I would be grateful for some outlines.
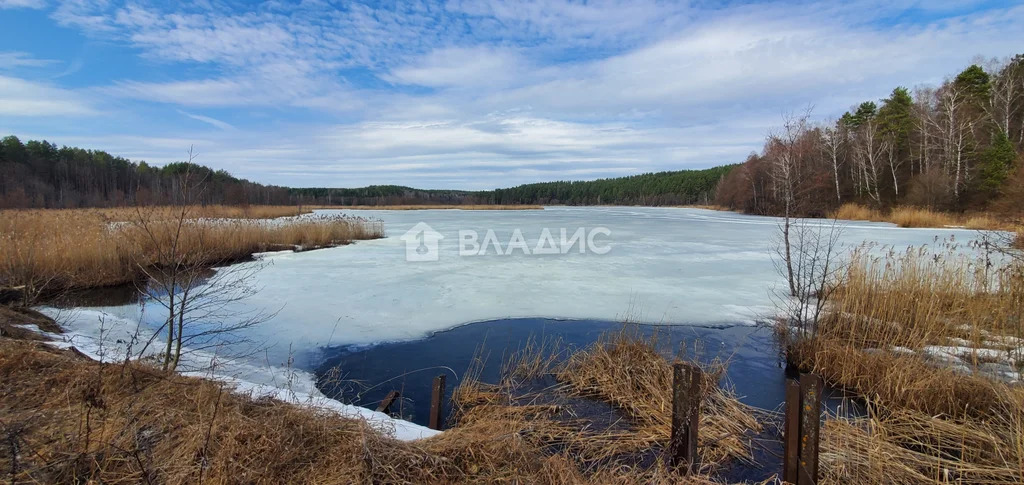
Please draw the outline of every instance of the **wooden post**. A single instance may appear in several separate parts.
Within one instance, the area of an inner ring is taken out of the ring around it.
[[[377,412],[381,412],[386,414],[390,414],[390,408],[395,401],[400,397],[400,392],[393,390],[383,399],[377,409]]]
[[[684,363],[674,363],[673,368],[673,402],[672,427],[669,448],[670,465],[675,468],[681,467],[684,474],[694,472],[697,461],[697,445],[699,414],[699,409],[701,398],[700,386],[701,382],[701,370],[695,365]]]
[[[801,400],[800,405],[800,462],[797,485],[813,485],[817,483],[818,473],[819,432],[820,420],[820,401],[823,384],[822,380],[819,376],[812,374],[801,374],[800,379]]]
[[[445,392],[445,386],[446,376],[442,374],[436,377],[433,382],[433,387],[429,423],[430,429],[440,430],[443,425],[443,413],[444,409],[443,400]]]
[[[800,449],[800,385],[798,379],[786,379],[784,430],[783,479],[787,483],[796,484],[798,480],[798,473]]]

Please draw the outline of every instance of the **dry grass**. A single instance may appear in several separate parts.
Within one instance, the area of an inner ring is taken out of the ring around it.
[[[868,402],[872,415],[863,419],[828,421],[823,436],[822,470],[828,483],[1018,483],[1024,480],[1024,388],[978,371],[980,366],[993,359],[1013,363],[1020,370],[1024,345],[1021,316],[1024,312],[1024,276],[1018,263],[971,256],[952,247],[937,253],[919,250],[873,257],[865,252],[856,252],[826,307],[826,314],[812,338],[795,339],[784,326],[779,328],[790,361],[804,369],[817,372],[833,384],[854,392]],[[958,358],[936,352],[936,346],[957,346]]]
[[[643,448],[667,442],[671,434],[673,373],[671,364],[658,351],[660,345],[655,337],[646,340],[627,327],[623,331],[606,335],[583,351],[574,353],[558,374],[558,379],[567,384],[569,390],[582,396],[596,397],[609,402],[623,410],[638,425],[633,436]],[[724,363],[717,362],[703,368],[701,416],[698,450],[704,470],[711,471],[732,460],[747,460],[750,455],[750,433],[761,432],[756,410],[739,402],[732,394],[720,388],[718,384],[725,370]]]
[[[928,345],[948,345],[952,341],[974,348],[996,348],[1010,352],[1010,357],[1019,358],[1016,347],[1024,343],[1024,329],[1019,318],[1024,312],[1024,270],[1016,263],[998,265],[998,255],[973,256],[954,246],[932,251],[921,248],[876,257],[864,250],[854,251],[843,277],[829,301],[829,311],[819,333],[822,338],[840,340],[859,348],[883,348],[887,345],[919,350]]]
[[[432,210],[443,209],[466,210],[543,210],[544,207],[540,205],[512,204],[505,205],[497,204],[473,204],[453,205],[431,204],[426,204],[422,205],[389,205],[369,206],[365,205],[345,206],[334,206],[326,205],[309,207],[316,209],[355,210]]]
[[[463,415],[458,425],[433,438],[414,442],[394,441],[361,421],[302,406],[232,393],[218,382],[159,372],[142,364],[100,364],[32,342],[0,339],[0,433],[5,439],[0,451],[0,470],[11,482],[54,483],[302,483],[513,483],[549,484],[618,483],[627,484],[716,483],[704,474],[683,478],[662,466],[639,470],[619,466],[581,467],[576,455],[590,437],[585,431],[551,419],[551,406],[476,406]]]
[[[918,412],[901,410],[862,419],[834,419],[825,421],[821,445],[821,483],[889,483],[894,484],[963,483],[1012,484],[1024,481],[1024,464],[1020,450],[1024,448],[1024,434],[1019,421],[1007,424],[1003,421],[951,420]],[[1016,435],[1006,435],[1006,431],[1017,431]],[[1019,414],[1008,419],[1020,419]]]
[[[909,228],[912,227],[941,227],[957,225],[958,218],[948,214],[915,207],[896,207],[890,211],[887,220],[901,227]]]
[[[505,361],[501,383],[493,385],[480,383],[475,377],[479,367],[470,371],[454,395],[459,426],[487,420],[513,421],[523,428],[517,433],[538,441],[536,445],[555,453],[568,453],[567,458],[579,465],[589,479],[597,482],[646,483],[672,482],[662,453],[670,437],[672,366],[659,350],[661,346],[656,337],[644,338],[628,325],[622,331],[607,334],[585,349],[572,352],[557,341],[531,342],[522,350]],[[717,363],[705,367],[699,440],[700,472],[705,479],[728,465],[740,462],[750,463],[751,436],[762,430],[758,411],[742,404],[729,392],[719,387],[718,382],[724,367]],[[604,401],[618,409],[619,417],[579,415],[576,409],[579,399]],[[535,388],[537,382],[547,383],[542,389]]]
[[[147,208],[138,213],[133,209],[25,210],[0,211],[0,287],[26,286],[38,290],[45,288],[49,290],[104,286],[128,283],[140,279],[142,268],[155,260],[153,249],[174,235],[175,208]],[[194,253],[200,260],[195,263],[211,265],[243,259],[255,252],[296,247],[310,248],[345,244],[355,240],[382,237],[383,227],[378,223],[357,218],[335,217],[305,217],[278,219],[261,219],[298,212],[295,208],[261,207],[240,208],[213,206],[193,208],[188,215],[190,222],[184,225],[181,251]],[[146,220],[157,238],[155,243],[139,225],[141,220]],[[236,219],[215,217],[247,216],[251,218]]]
[[[847,203],[840,206],[830,217],[835,219],[848,220],[873,221],[880,222],[886,220],[885,215],[880,211],[862,205],[850,203]]]
[[[879,222],[889,222],[905,228],[927,228],[960,227],[978,230],[997,230],[1020,231],[1021,223],[986,213],[978,213],[956,214],[909,206],[900,206],[887,211],[883,211],[852,203],[848,203],[843,205],[828,217],[844,220],[857,220]]]

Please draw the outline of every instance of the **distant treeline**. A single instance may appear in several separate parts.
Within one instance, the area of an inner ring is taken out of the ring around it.
[[[588,181],[535,183],[493,191],[492,202],[502,204],[545,204],[590,205],[616,204],[621,205],[646,205],[653,206],[664,205],[709,204],[714,197],[715,189],[720,179],[732,170],[735,165],[728,165],[700,170],[670,171]]]
[[[0,140],[0,208],[58,208],[103,207],[176,203],[181,194],[182,175],[188,172],[191,180],[202,181],[202,190],[197,196],[203,204],[288,204],[290,200],[287,188],[263,185],[234,177],[224,170],[216,171],[194,163],[178,162],[156,167],[143,162],[135,162],[100,151],[69,147],[60,147],[45,141],[29,141],[23,144],[16,136],[8,136]]]
[[[1024,171],[1018,169],[1024,144],[1024,55],[1012,59],[971,66],[937,87],[897,88],[879,103],[867,101],[853,108],[837,120],[814,124],[804,115],[791,116],[783,126],[768,136],[761,154],[755,154],[721,181],[716,198],[717,205],[758,214],[822,215],[848,201],[884,208],[904,204],[951,211],[990,208],[995,204],[1020,210],[1024,199]]]
[[[413,205],[438,204],[449,205],[472,204],[486,204],[491,202],[479,198],[476,192],[453,190],[429,190],[393,185],[373,185],[360,188],[290,188],[289,192],[292,203],[311,205],[340,205],[344,206],[363,205]]]
[[[22,141],[13,135],[0,139],[0,208],[55,208],[108,207],[132,205],[171,204],[179,202],[184,175],[188,172],[190,183],[202,182],[198,200],[204,204],[327,205],[371,205],[550,204],[583,205],[619,204],[626,205],[677,205],[711,202],[717,182],[734,166],[725,166],[702,170],[673,171],[581,182],[574,181],[538,183],[488,191],[428,190],[392,185],[382,185],[359,188],[289,188],[263,185],[235,177],[223,170],[215,170],[190,162],[176,162],[159,167],[111,155],[107,152],[56,145],[46,141]]]
[[[496,204],[508,205],[523,204],[582,205],[679,205],[712,202],[718,181],[735,166],[730,165],[701,170],[671,171],[589,181],[563,181],[528,184],[515,187],[487,191],[426,190],[400,186],[373,186],[351,189],[329,188],[290,188],[293,203],[332,205]]]

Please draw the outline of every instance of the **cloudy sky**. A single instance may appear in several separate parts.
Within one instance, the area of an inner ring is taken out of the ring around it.
[[[872,0],[842,2],[606,1],[601,2],[460,0],[384,3],[275,0],[255,3],[209,0],[194,3],[102,0],[0,0],[0,134],[97,149],[156,163],[180,160],[193,144],[201,163],[261,182],[297,186],[353,186],[392,183],[428,188],[491,188],[538,181],[597,178],[652,171],[704,167],[741,161],[787,113],[812,107],[815,118],[835,117],[856,102],[885,97],[896,85],[936,84],[980,56],[1001,57],[1024,52],[1024,6],[1021,2]]]

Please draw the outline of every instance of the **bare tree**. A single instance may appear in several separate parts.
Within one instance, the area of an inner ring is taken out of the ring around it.
[[[889,147],[886,151],[886,156],[892,177],[895,196],[898,197],[900,193],[899,188],[898,171],[904,162],[903,158],[899,157],[897,152],[894,148],[894,145],[891,140],[887,140],[886,143]]]
[[[847,135],[845,128],[839,123],[833,121],[829,121],[821,128],[821,146],[827,158],[831,163],[833,177],[836,197],[838,204],[842,202],[840,182],[840,170],[844,162],[841,158],[842,151],[846,143]]]
[[[943,167],[950,176],[954,198],[959,199],[961,192],[966,186],[969,181],[969,161],[968,152],[970,144],[973,139],[973,130],[976,120],[968,114],[966,107],[968,100],[966,93],[953,83],[948,83],[936,93],[938,98],[937,109],[937,115],[929,120],[933,125],[932,133],[939,139],[937,144],[942,156]]]
[[[801,138],[808,131],[807,122],[809,111],[798,117],[786,116],[782,130],[769,135],[768,145],[771,149],[766,151],[766,156],[770,162],[770,173],[774,192],[777,200],[781,200],[783,207],[783,219],[781,223],[782,239],[782,256],[787,272],[791,295],[796,295],[797,289],[795,285],[790,232],[798,188],[801,182],[801,163],[804,156]]]
[[[789,232],[791,250],[789,262],[782,262],[783,253],[777,249],[773,260],[778,271],[792,277],[789,283],[791,290],[789,295],[781,298],[781,306],[788,321],[788,327],[797,327],[800,337],[812,336],[817,330],[820,319],[827,303],[836,286],[836,279],[844,267],[839,259],[840,243],[843,227],[836,219],[818,222],[799,218],[792,225]]]
[[[863,188],[875,203],[881,203],[881,196],[879,190],[879,175],[880,167],[888,152],[892,152],[892,145],[880,133],[877,123],[874,119],[868,119],[859,128],[855,138],[856,142],[854,153],[864,184]]]
[[[197,351],[229,343],[239,344],[241,330],[258,324],[271,316],[260,312],[238,310],[234,304],[253,295],[257,289],[247,283],[262,266],[257,262],[211,270],[213,266],[224,262],[216,242],[211,237],[215,224],[228,224],[222,221],[203,221],[195,217],[196,204],[201,198],[206,180],[188,170],[195,156],[190,148],[187,170],[176,179],[174,196],[177,204],[170,209],[136,206],[136,217],[129,228],[135,230],[144,248],[143,257],[135,263],[147,278],[137,287],[145,299],[156,303],[165,310],[165,319],[139,353],[142,357],[156,338],[163,334],[164,342],[160,355],[163,370],[176,370],[181,362],[183,350]]]
[[[1016,60],[1001,60],[993,59],[987,63],[987,70],[991,77],[989,102],[985,107],[986,112],[996,126],[1007,136],[1011,136],[1012,124],[1022,109],[1024,93],[1024,61]]]
[[[927,174],[932,170],[932,154],[933,148],[931,142],[934,136],[930,131],[933,126],[937,126],[934,121],[934,110],[931,102],[935,97],[934,89],[928,88],[917,88],[915,92],[915,101],[913,105],[914,112],[913,121],[918,140],[916,152],[917,166],[918,173]],[[911,173],[915,169],[912,164]]]

